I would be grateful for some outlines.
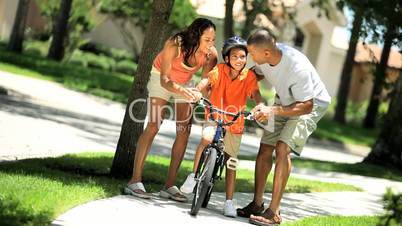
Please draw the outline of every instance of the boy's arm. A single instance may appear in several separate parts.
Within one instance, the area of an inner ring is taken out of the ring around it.
[[[260,91],[258,90],[260,89],[257,89],[253,91],[251,97],[254,101],[255,101],[256,105],[264,104],[265,102],[261,95]]]
[[[249,69],[252,70],[254,73],[257,79],[257,81],[260,81],[264,79],[265,77],[262,72],[260,68],[258,67],[256,66],[258,65],[255,65]]]

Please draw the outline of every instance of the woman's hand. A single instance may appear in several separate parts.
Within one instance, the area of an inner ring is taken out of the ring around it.
[[[181,94],[185,97],[185,99],[191,102],[196,102],[200,100],[202,96],[201,92],[196,88],[184,88],[183,86]]]

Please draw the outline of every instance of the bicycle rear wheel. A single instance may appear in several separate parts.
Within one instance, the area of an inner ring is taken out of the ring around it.
[[[203,158],[201,158],[205,160],[199,163],[196,177],[197,181],[197,182],[194,193],[194,197],[192,203],[190,214],[195,216],[198,212],[201,206],[202,205],[211,185],[212,179],[213,174],[216,161],[217,154],[217,150],[213,147],[208,147],[208,149],[203,151],[209,153]]]

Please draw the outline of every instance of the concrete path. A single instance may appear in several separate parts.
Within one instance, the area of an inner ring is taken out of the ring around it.
[[[0,71],[0,86],[7,90],[8,95],[0,95],[0,161],[34,157],[57,156],[67,153],[76,153],[86,151],[114,151],[124,113],[124,105],[66,89],[58,84],[15,75]],[[214,193],[207,209],[203,209],[197,217],[191,217],[188,212],[191,205],[160,199],[156,193],[152,200],[143,200],[128,196],[119,196],[91,202],[75,207],[57,218],[52,225],[162,225],[214,225],[225,223],[236,225],[249,225],[246,219],[229,219],[221,215],[224,193]],[[309,216],[320,215],[374,215],[382,212],[381,197],[387,186],[402,191],[402,183],[379,179],[335,173],[328,173],[294,168],[291,176],[296,177],[331,182],[351,184],[363,188],[365,192],[337,192],[329,193],[285,194],[282,203],[282,213],[285,221],[294,220]],[[302,157],[325,160],[351,163],[361,161],[370,149],[359,147],[343,147],[313,143],[306,146]],[[174,131],[174,121],[165,121],[155,140],[151,153],[156,154],[168,155],[175,136]],[[242,142],[241,153],[247,155],[255,155],[258,149],[259,137],[253,134],[245,134]],[[185,158],[192,159],[201,133],[201,126],[194,125]],[[252,194],[236,193],[237,207],[245,206],[252,198]],[[254,161],[241,161],[241,168],[254,169]],[[265,194],[265,203],[269,202],[271,194]]]

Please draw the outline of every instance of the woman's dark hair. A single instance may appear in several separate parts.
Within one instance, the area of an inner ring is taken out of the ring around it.
[[[189,65],[188,61],[191,55],[192,55],[196,52],[199,47],[200,38],[205,30],[211,27],[216,31],[216,27],[214,23],[208,19],[204,18],[196,18],[187,28],[187,29],[176,34],[172,37],[172,40],[179,41],[181,46],[181,49],[184,53],[184,63],[188,65]]]

